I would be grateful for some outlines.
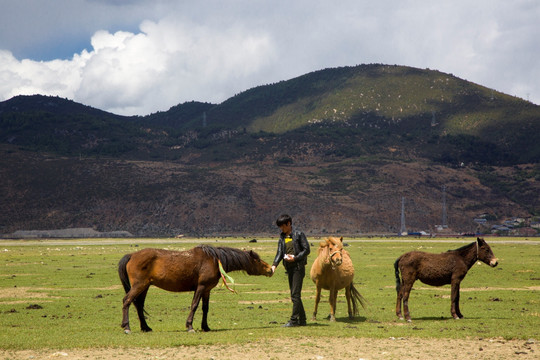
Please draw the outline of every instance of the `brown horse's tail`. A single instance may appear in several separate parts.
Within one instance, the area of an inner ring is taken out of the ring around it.
[[[367,302],[365,299],[354,286],[355,285],[351,282],[350,286],[352,302],[354,316],[356,316],[359,314],[358,303],[365,309],[367,304]]]
[[[127,254],[119,261],[118,266],[118,273],[126,294],[130,291],[131,287],[126,267],[131,258],[131,254]],[[139,311],[139,307],[145,314],[149,315],[144,308],[144,300],[141,302],[140,298],[138,297],[133,300],[133,303]]]
[[[131,287],[129,279],[127,272],[126,266],[129,261],[131,257],[131,254],[127,254],[119,261],[118,266],[118,273],[123,286],[126,293],[130,291]]]
[[[396,290],[399,294],[401,287],[401,280],[400,275],[399,262],[401,258],[401,257],[397,259],[394,264],[395,273],[396,283]]]

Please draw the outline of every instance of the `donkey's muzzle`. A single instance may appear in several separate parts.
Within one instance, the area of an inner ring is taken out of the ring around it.
[[[499,264],[498,263],[497,259],[492,259],[489,263],[489,264],[491,267],[495,267]]]

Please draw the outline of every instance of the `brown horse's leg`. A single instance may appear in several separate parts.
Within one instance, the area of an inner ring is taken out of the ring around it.
[[[201,329],[205,332],[207,332],[211,330],[208,326],[207,321],[207,317],[209,309],[209,303],[210,291],[206,292],[202,295],[202,307],[203,313],[201,325]]]
[[[317,283],[316,288],[316,294],[315,303],[312,320],[315,321],[316,321],[316,317],[318,309],[318,307],[321,297],[321,289],[322,289]]]
[[[149,286],[147,283],[146,285],[134,284],[123,299],[123,305],[122,309],[123,313],[123,318],[121,327],[123,328],[126,333],[130,333],[131,331],[129,323],[129,307],[134,300],[142,293],[147,291]]]
[[[463,318],[463,316],[460,311],[459,305],[460,295],[460,281],[453,281],[451,287],[451,314],[454,319],[458,319]]]
[[[332,321],[336,321],[335,314],[336,305],[337,301],[337,295],[338,291],[336,289],[332,287],[330,290],[329,302],[330,304],[330,311],[329,320]]]
[[[348,308],[348,315],[349,319],[353,319],[354,318],[354,314],[351,301],[352,300],[351,291],[351,285],[348,285],[345,289],[346,292],[345,292]]]
[[[149,288],[146,288],[133,302],[136,308],[139,320],[140,321],[141,331],[146,332],[151,332],[152,330],[148,325],[146,322],[144,310],[144,305],[146,296]]]
[[[131,331],[129,323],[129,307],[131,303],[131,300],[129,300],[127,294],[123,299],[123,307],[122,309],[123,317],[121,326],[126,334],[130,333]]]
[[[194,294],[191,306],[190,312],[186,321],[186,327],[188,332],[194,332],[192,325],[195,311],[197,310],[198,306],[204,290],[204,286],[200,284],[194,293]]]

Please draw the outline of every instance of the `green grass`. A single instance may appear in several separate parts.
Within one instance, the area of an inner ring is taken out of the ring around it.
[[[332,324],[323,318],[329,313],[328,294],[323,292],[317,322],[309,321],[314,303],[315,288],[309,277],[305,278],[303,295],[309,327],[284,329],[279,326],[287,321],[291,310],[286,276],[281,265],[272,278],[249,276],[241,272],[230,273],[236,280],[238,294],[232,294],[220,285],[212,291],[209,316],[210,333],[187,334],[184,327],[193,293],[171,293],[152,287],[147,298],[148,323],[155,331],[141,334],[134,308],[130,313],[133,333],[128,336],[120,329],[122,291],[117,274],[117,262],[124,254],[146,247],[159,247],[179,250],[194,247],[200,240],[173,242],[169,239],[159,243],[133,245],[134,240],[127,239],[115,244],[98,240],[99,245],[89,245],[85,242],[40,242],[0,243],[0,347],[4,349],[79,348],[102,347],[159,347],[183,345],[240,343],[289,336],[386,338],[390,337],[457,338],[475,337],[517,339],[540,338],[540,245],[536,242],[517,244],[488,240],[501,263],[494,270],[483,264],[473,266],[462,284],[461,307],[465,319],[454,321],[450,316],[450,286],[436,288],[416,282],[409,301],[413,323],[400,322],[395,318],[394,260],[404,252],[417,249],[432,252],[440,252],[462,246],[462,240],[444,242],[395,240],[367,241],[346,240],[356,269],[355,286],[369,302],[369,307],[353,320],[348,319],[344,293],[340,293],[336,316],[338,321]],[[277,241],[260,241],[252,245],[245,240],[223,243],[212,240],[213,244],[254,249],[268,262],[273,260]],[[200,330],[201,312],[201,306],[195,314],[194,327]],[[309,259],[308,270],[315,257],[314,250]],[[318,239],[310,239],[313,244],[318,244]]]

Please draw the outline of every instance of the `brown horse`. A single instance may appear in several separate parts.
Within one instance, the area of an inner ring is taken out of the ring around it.
[[[153,331],[147,324],[145,319],[144,304],[149,286],[153,285],[168,291],[179,292],[194,291],[190,312],[186,322],[187,331],[193,332],[192,324],[194,315],[201,299],[203,312],[201,327],[202,331],[210,331],[207,322],[210,292],[218,283],[220,278],[220,273],[218,259],[222,264],[225,272],[243,270],[249,275],[272,275],[271,266],[262,260],[256,252],[226,247],[214,247],[207,245],[201,245],[186,251],[173,251],[157,249],[145,249],[123,256],[118,265],[118,272],[126,293],[123,302],[123,317],[122,326],[126,333],[130,333],[129,318],[129,306],[133,302],[136,308],[142,332]]]
[[[401,302],[403,301],[404,314],[407,321],[411,321],[408,305],[408,299],[414,282],[418,279],[426,284],[434,286],[441,286],[447,284],[451,284],[451,314],[454,319],[464,318],[459,309],[460,289],[460,283],[465,277],[469,269],[479,260],[493,267],[497,266],[498,263],[489,245],[482,238],[477,238],[477,241],[455,250],[450,250],[440,254],[434,254],[417,251],[408,252],[399,257],[394,263],[396,282],[397,299],[396,306],[396,315],[403,320],[401,312]]]
[[[357,301],[365,308],[365,300],[356,289],[353,284],[354,272],[354,268],[348,252],[343,249],[343,238],[329,237],[324,241],[319,242],[318,256],[311,267],[310,276],[316,287],[316,294],[315,305],[313,315],[313,320],[316,320],[317,311],[321,296],[321,289],[330,290],[329,300],[330,306],[330,313],[329,317],[330,321],[335,321],[335,311],[336,307],[338,290],[345,288],[345,293],[347,301],[349,319],[359,314],[358,313]]]

